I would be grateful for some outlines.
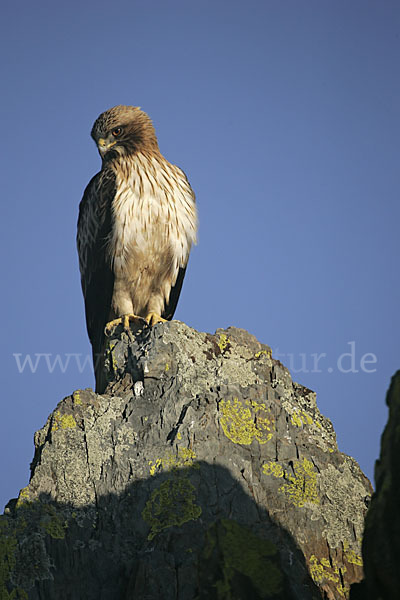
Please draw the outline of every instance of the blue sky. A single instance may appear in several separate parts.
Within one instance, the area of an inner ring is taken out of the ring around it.
[[[2,412],[0,438],[1,507],[27,484],[35,432],[62,398],[78,388],[94,386],[90,363],[80,372],[76,356],[83,363],[90,350],[86,333],[75,242],[78,205],[86,184],[101,164],[89,132],[97,114],[116,104],[137,104],[153,118],[162,154],[185,170],[196,193],[200,217],[199,243],[192,253],[176,317],[199,330],[211,332],[230,325],[245,328],[267,344],[292,371],[294,379],[316,391],[319,409],[333,421],[341,451],[354,456],[371,479],[387,414],[384,397],[392,375],[399,366],[399,243],[400,6],[396,0],[310,0],[218,1],[72,2],[16,2],[4,8],[1,26],[2,138],[2,186],[1,251],[3,257],[1,307]],[[28,354],[37,369],[20,368]]]

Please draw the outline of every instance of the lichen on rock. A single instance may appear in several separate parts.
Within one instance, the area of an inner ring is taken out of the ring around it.
[[[142,517],[151,529],[147,539],[151,540],[160,532],[175,525],[181,526],[188,521],[197,519],[201,514],[201,507],[196,504],[195,492],[195,488],[187,477],[176,477],[165,481],[153,491],[142,512]]]
[[[362,521],[372,489],[355,461],[339,452],[332,424],[318,410],[314,393],[292,380],[289,371],[271,356],[270,348],[245,331],[233,327],[211,334],[198,332],[177,321],[134,329],[129,334],[119,327],[110,335],[104,361],[104,394],[96,394],[90,389],[77,391],[60,402],[36,436],[30,483],[21,492],[18,501],[9,502],[1,536],[4,543],[0,552],[0,583],[5,599],[23,594],[30,600],[66,600],[71,598],[157,600],[249,599],[306,600],[347,597],[350,585],[362,578],[361,553]],[[26,550],[31,543],[37,560],[29,563]]]

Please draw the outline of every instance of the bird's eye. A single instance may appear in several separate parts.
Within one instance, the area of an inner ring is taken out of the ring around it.
[[[117,127],[112,130],[112,134],[115,138],[116,137],[120,136],[122,132],[122,128],[121,127]]]

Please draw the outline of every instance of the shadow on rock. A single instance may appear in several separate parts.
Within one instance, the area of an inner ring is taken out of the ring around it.
[[[2,538],[7,539],[15,557],[9,561],[7,589],[11,597],[23,598],[25,592],[30,600],[114,600],[119,599],[152,600],[239,599],[243,600],[272,599],[299,600],[323,598],[309,575],[301,552],[290,535],[270,519],[267,511],[256,504],[224,467],[193,461],[189,467],[176,468],[128,486],[123,494],[112,494],[97,498],[96,504],[78,507],[52,502],[42,494],[37,501],[21,503],[1,518]]]

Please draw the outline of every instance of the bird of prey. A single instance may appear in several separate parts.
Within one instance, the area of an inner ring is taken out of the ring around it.
[[[118,105],[101,114],[94,123],[91,133],[102,159],[102,168],[91,180],[85,190],[79,209],[77,240],[81,281],[85,304],[87,330],[92,345],[97,391],[101,391],[101,357],[104,351],[105,335],[120,321],[128,329],[130,320],[145,319],[150,326],[173,317],[181,289],[192,243],[196,241],[197,217],[194,193],[183,171],[166,160],[160,152],[153,124],[147,114],[138,107]]]

